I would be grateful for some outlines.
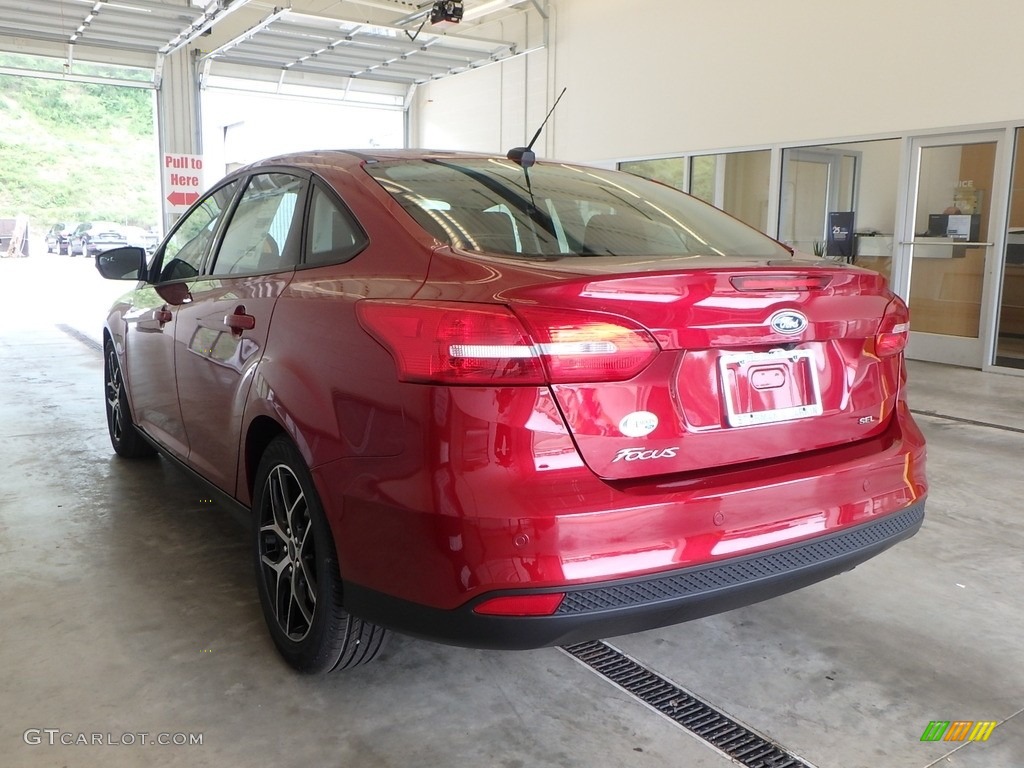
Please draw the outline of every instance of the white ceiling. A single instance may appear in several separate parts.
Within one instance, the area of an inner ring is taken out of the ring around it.
[[[494,38],[494,31],[506,28],[492,23],[512,14],[541,12],[538,0],[465,0],[465,15],[461,24],[429,24],[430,0],[164,0],[0,0],[0,51],[56,56],[66,59],[70,71],[75,61],[103,61],[108,63],[159,68],[161,58],[187,45],[195,49],[205,73],[249,73],[254,79],[343,78],[405,87],[474,68],[525,52],[523,40]]]

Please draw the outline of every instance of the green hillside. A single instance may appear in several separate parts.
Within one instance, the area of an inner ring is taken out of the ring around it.
[[[159,198],[159,172],[154,124],[153,94],[151,90],[0,75],[0,218],[28,214],[32,233],[39,236],[57,221],[108,220],[147,227],[157,222]]]

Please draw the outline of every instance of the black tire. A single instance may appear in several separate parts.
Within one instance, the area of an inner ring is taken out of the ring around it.
[[[126,458],[138,458],[155,455],[155,450],[142,436],[133,423],[119,363],[113,342],[108,338],[104,345],[104,378],[105,406],[109,436],[114,451],[120,456]]]
[[[343,587],[334,541],[308,469],[300,453],[287,438],[279,436],[269,444],[261,458],[254,485],[253,522],[254,557],[260,603],[271,637],[284,659],[299,672],[314,674],[351,668],[372,661],[382,649],[387,634],[385,629],[351,615],[343,607]]]
[[[76,255],[72,244],[69,239],[66,246],[66,254],[71,257],[73,257]]]

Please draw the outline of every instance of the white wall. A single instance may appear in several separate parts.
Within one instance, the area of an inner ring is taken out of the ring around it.
[[[1019,40],[1024,24],[1024,4],[1017,0],[990,0],[974,7],[954,0],[863,0],[857,3],[809,3],[805,0],[702,2],[681,0],[552,0],[551,50],[529,56],[528,109],[511,62],[423,86],[417,94],[418,119],[411,144],[503,151],[525,115],[531,125],[541,118],[556,89],[567,86],[568,92],[552,121],[544,154],[569,160],[600,161],[748,147],[778,142],[822,142],[848,136],[873,136],[1024,119],[1024,89],[1014,87],[1014,78],[1024,70],[1024,47]],[[551,93],[537,83],[547,69],[552,73]]]
[[[315,101],[274,95],[211,88],[202,92],[203,104],[203,153],[206,160],[205,184],[209,187],[234,167],[277,154],[319,149],[399,148],[403,146],[404,120],[401,110],[358,106],[340,102]]]
[[[528,142],[543,120],[548,108],[548,65],[550,49],[541,50],[423,85],[418,89],[413,107],[409,146],[439,149],[452,149],[502,154],[514,146],[521,146]],[[542,19],[533,11],[522,11],[490,24],[482,24],[473,32],[473,36],[521,42],[519,50],[523,51],[543,45],[544,29]],[[547,155],[547,136],[542,136],[535,147]]]

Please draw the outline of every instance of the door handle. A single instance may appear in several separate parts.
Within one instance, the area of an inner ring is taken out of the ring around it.
[[[174,318],[171,312],[165,308],[160,309],[155,311],[154,315],[156,320],[161,325],[171,321]]]
[[[231,328],[233,333],[239,334],[245,330],[250,330],[255,329],[256,319],[253,315],[246,314],[244,306],[239,306],[234,313],[224,316],[224,323],[227,327]]]

